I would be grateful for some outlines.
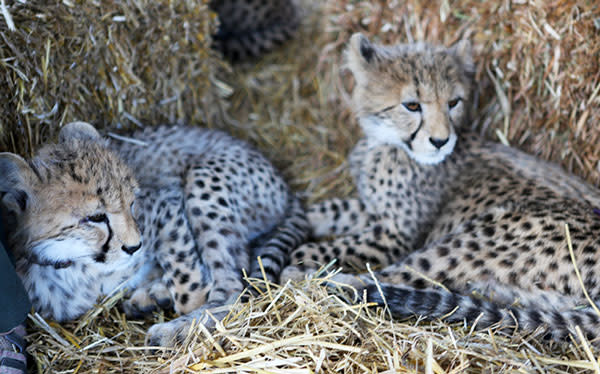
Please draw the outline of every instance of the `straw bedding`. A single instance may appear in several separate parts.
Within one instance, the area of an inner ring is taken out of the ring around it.
[[[0,23],[0,104],[4,113],[0,121],[0,149],[30,155],[39,145],[56,135],[60,125],[72,120],[86,120],[109,132],[170,122],[222,128],[256,145],[278,165],[292,186],[310,202],[329,196],[346,196],[354,191],[345,167],[345,156],[361,134],[347,106],[352,80],[341,68],[340,53],[352,32],[360,31],[382,42],[424,40],[449,44],[466,37],[474,44],[479,91],[472,125],[487,136],[555,161],[594,184],[600,185],[600,5],[592,1],[557,0],[549,2],[520,0],[483,2],[473,0],[399,1],[303,1],[306,19],[297,39],[262,59],[231,67],[209,49],[210,35],[217,22],[204,1],[169,1],[125,0],[96,2],[7,2]],[[192,331],[184,345],[172,350],[146,351],[143,333],[151,324],[174,316],[160,312],[144,321],[128,320],[116,306],[122,294],[114,295],[78,321],[61,325],[32,316],[29,321],[32,362],[39,372],[66,373],[208,372],[289,373],[330,372],[472,373],[487,372],[600,372],[594,353],[586,341],[575,335],[571,344],[558,345],[539,342],[535,334],[507,336],[493,329],[478,332],[464,326],[418,321],[392,321],[384,311],[351,302],[349,294],[328,294],[320,277],[303,283],[269,287],[269,291],[247,303],[236,303],[227,319],[212,333],[199,328]],[[8,29],[7,12],[16,30]]]

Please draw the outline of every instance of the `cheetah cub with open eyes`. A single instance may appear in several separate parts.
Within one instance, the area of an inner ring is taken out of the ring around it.
[[[469,131],[467,111],[470,105],[474,69],[467,42],[461,42],[450,48],[420,44],[388,46],[374,45],[358,33],[352,37],[347,53],[348,65],[356,80],[353,96],[355,112],[365,135],[349,156],[350,166],[360,197],[351,199],[334,199],[317,204],[309,209],[308,218],[316,237],[337,236],[334,240],[305,244],[291,254],[294,265],[284,270],[283,278],[298,278],[306,270],[336,258],[343,267],[364,269],[367,263],[379,269],[373,273],[382,286],[381,295],[369,274],[357,277],[341,274],[336,279],[367,290],[369,300],[388,305],[393,314],[402,317],[414,315],[458,321],[465,319],[482,327],[501,321],[507,326],[515,325],[530,330],[545,324],[548,338],[562,340],[578,325],[591,337],[599,336],[600,318],[589,308],[572,310],[577,303],[586,304],[567,246],[565,224],[569,225],[575,258],[585,286],[593,299],[600,299],[600,217],[594,209],[600,207],[600,191],[555,166],[508,147],[483,140]],[[434,287],[426,278],[441,282],[450,292]],[[485,300],[468,295],[475,290],[489,298]]]
[[[168,345],[185,336],[193,318],[210,324],[204,310],[233,302],[243,289],[242,269],[248,269],[251,276],[263,278],[255,256],[260,256],[268,279],[276,281],[291,249],[303,242],[309,230],[302,207],[273,167],[261,154],[244,143],[221,132],[195,128],[161,127],[134,134],[134,142],[105,141],[89,123],[70,123],[61,130],[59,143],[46,145],[33,160],[27,161],[14,154],[0,152],[0,187],[4,216],[12,226],[9,238],[10,247],[15,251],[16,266],[36,310],[44,316],[61,321],[76,318],[91,308],[101,295],[107,295],[123,287],[135,290],[123,307],[128,314],[136,316],[172,302],[176,311],[185,315],[169,322],[153,326],[149,331],[149,344]]]

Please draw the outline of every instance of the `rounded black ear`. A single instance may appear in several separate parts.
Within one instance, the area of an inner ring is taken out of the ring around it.
[[[370,66],[376,63],[377,57],[377,47],[370,42],[367,37],[360,33],[355,33],[350,39],[349,44],[345,52],[347,63],[347,65],[352,72],[356,80],[360,84],[368,80],[367,73]]]
[[[69,123],[62,128],[59,134],[59,142],[63,142],[74,139],[83,140],[91,140],[95,141],[101,139],[101,137],[97,130],[90,124],[86,122],[79,121]]]
[[[358,32],[355,39],[353,35],[354,43],[358,43],[358,49],[361,55],[365,60],[366,62],[371,63],[375,55],[375,48],[368,39],[368,38]]]
[[[366,63],[371,63],[374,59],[376,52],[375,46],[370,42],[368,38],[361,33],[354,33],[350,39],[350,45],[349,49],[358,57],[362,58]]]
[[[13,211],[17,214],[21,214],[27,209],[28,203],[31,199],[33,190],[32,185],[37,182],[37,177],[27,162],[21,157],[12,153],[4,152],[0,154],[0,174],[3,178],[0,178],[0,195],[2,198],[2,202],[9,210]]]

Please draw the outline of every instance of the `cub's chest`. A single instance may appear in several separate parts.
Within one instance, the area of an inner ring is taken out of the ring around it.
[[[358,189],[363,199],[378,205],[401,201],[402,203],[436,200],[443,192],[447,186],[448,168],[445,164],[435,165],[421,165],[414,161],[400,148],[388,145],[383,145],[379,147],[358,149],[351,156],[351,165]],[[386,208],[395,208],[393,205]]]

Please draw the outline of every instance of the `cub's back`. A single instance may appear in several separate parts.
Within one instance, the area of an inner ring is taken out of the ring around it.
[[[582,202],[593,207],[600,207],[600,191],[580,178],[567,172],[558,165],[553,163],[542,160],[519,150],[499,143],[487,141],[479,142],[480,146],[474,147],[478,157],[487,162],[492,164],[501,163],[510,168],[513,173],[522,178],[532,180],[539,186],[543,188],[547,188],[553,191],[558,195]]]
[[[198,166],[205,162],[218,161],[222,163],[242,164],[255,163],[271,167],[264,157],[257,151],[244,142],[220,131],[194,127],[176,126],[162,126],[155,128],[147,128],[134,134],[122,141],[113,141],[113,146],[132,169],[141,184],[148,180],[155,184],[157,178],[165,178],[172,177],[180,179],[187,168],[191,166]]]

